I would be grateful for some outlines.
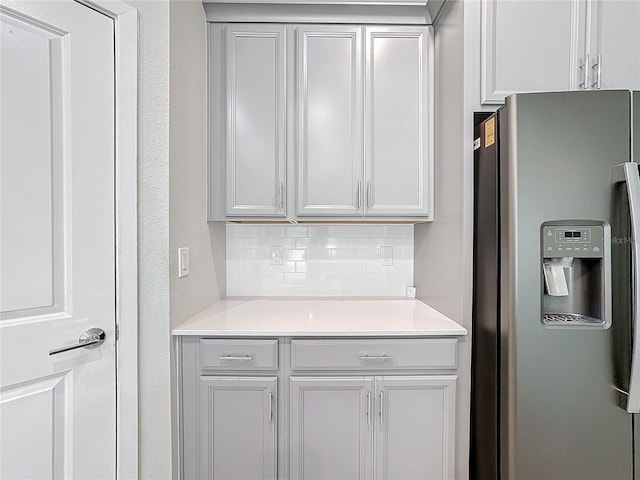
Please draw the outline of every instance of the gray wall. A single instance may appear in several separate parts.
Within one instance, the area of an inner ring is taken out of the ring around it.
[[[169,118],[169,240],[170,328],[174,327],[219,299],[225,284],[225,234],[224,225],[208,225],[206,218],[206,98],[207,40],[205,16],[201,0],[171,0],[169,14],[170,49]],[[172,463],[173,479],[178,477],[178,428],[176,370],[174,366],[171,370],[172,409]],[[188,247],[190,251],[190,275],[178,279],[177,251],[178,247]],[[171,342],[171,358],[175,359],[174,342]]]
[[[139,477],[147,479],[175,479],[177,449],[175,421],[175,378],[170,329],[219,297],[220,274],[224,280],[224,231],[210,229],[205,220],[206,120],[205,114],[206,56],[206,37],[202,4],[197,0],[129,0],[129,4],[138,9],[139,17],[138,158],[139,300]],[[191,275],[183,279],[177,279],[176,252],[178,246],[188,246],[191,250]],[[222,267],[216,271],[214,257],[221,261]]]
[[[463,325],[470,333],[471,327],[468,281],[472,256],[465,207],[467,198],[471,193],[466,180],[467,171],[463,147],[465,139],[463,133],[464,122],[471,121],[465,117],[464,102],[464,35],[463,24],[464,2],[459,0],[448,3],[435,29],[435,120],[435,222],[415,225],[414,268],[414,282],[417,289],[417,297]],[[460,345],[460,373],[458,383],[456,473],[456,479],[468,479],[468,470],[470,370],[470,338],[465,338]]]

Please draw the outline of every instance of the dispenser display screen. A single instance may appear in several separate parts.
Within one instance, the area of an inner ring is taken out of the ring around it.
[[[581,230],[556,229],[556,243],[575,242],[586,243],[590,243],[591,241],[590,229],[586,228]]]

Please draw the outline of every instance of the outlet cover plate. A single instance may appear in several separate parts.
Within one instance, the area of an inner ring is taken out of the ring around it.
[[[270,264],[273,265],[283,265],[283,247],[281,246],[271,246],[270,255]]]

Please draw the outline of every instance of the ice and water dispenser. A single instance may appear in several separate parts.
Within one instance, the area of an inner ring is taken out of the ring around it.
[[[607,328],[611,325],[610,232],[610,226],[604,222],[588,221],[550,221],[542,224],[541,229],[543,297],[542,302],[542,322],[545,326],[557,328]]]

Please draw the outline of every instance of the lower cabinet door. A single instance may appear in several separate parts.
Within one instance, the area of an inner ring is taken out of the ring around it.
[[[291,377],[290,384],[291,404],[290,431],[291,479],[302,480],[363,480],[372,478],[373,414],[373,377]]]
[[[399,479],[454,480],[455,414],[455,395],[456,375],[439,375],[437,376],[383,376],[375,377],[376,388],[375,473],[376,480]]]
[[[277,428],[276,409],[277,377],[216,377],[200,376],[197,429],[199,441],[197,475],[197,479],[236,480],[277,479]]]

